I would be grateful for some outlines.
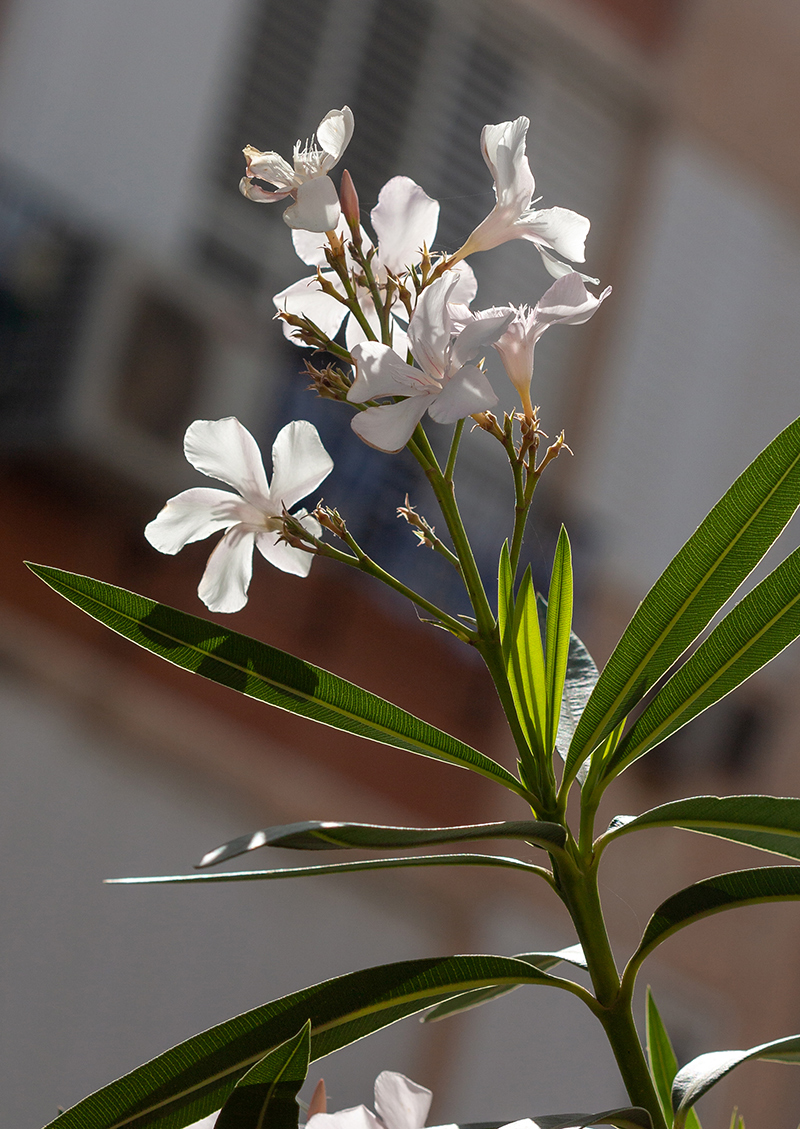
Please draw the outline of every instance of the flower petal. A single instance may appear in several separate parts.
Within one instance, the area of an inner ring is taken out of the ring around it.
[[[380,320],[371,296],[359,288],[359,302],[362,312],[378,340],[380,339],[382,331]],[[352,352],[353,348],[358,344],[375,339],[369,338],[359,322],[354,315],[350,314],[347,319],[345,330],[345,339],[348,350]]]
[[[469,306],[477,295],[478,285],[474,272],[469,264],[462,260],[450,268],[452,272],[459,280],[451,292],[449,301],[451,305],[456,303]]]
[[[558,253],[571,261],[580,262],[585,261],[585,241],[590,228],[590,220],[571,210],[559,207],[553,207],[548,209],[534,210],[522,215],[514,225],[514,233],[519,237],[529,239],[536,243],[543,242]]]
[[[514,319],[515,311],[509,308],[491,312],[482,312],[482,316],[467,323],[458,335],[453,343],[451,351],[451,363],[454,368],[459,368],[475,359],[480,351],[496,342]]]
[[[375,1110],[387,1129],[423,1129],[432,1101],[432,1092],[399,1073],[384,1070],[375,1080]]]
[[[289,190],[281,191],[268,191],[262,188],[253,181],[249,180],[245,177],[240,180],[239,187],[241,194],[253,202],[259,202],[272,203],[284,199],[291,194]]]
[[[269,490],[259,447],[252,435],[235,417],[227,417],[216,421],[200,420],[194,421],[187,429],[184,440],[184,453],[190,464],[207,476],[218,479],[233,487],[249,502],[261,511],[269,499]]]
[[[286,573],[303,577],[307,576],[310,570],[314,554],[298,548],[278,539],[279,534],[267,531],[257,532],[255,543],[262,556],[273,566]]]
[[[330,338],[335,338],[347,313],[346,307],[331,296],[320,289],[316,276],[310,276],[293,284],[274,296],[273,302],[277,309],[310,319]],[[296,345],[307,345],[297,335],[299,329],[282,320],[283,334]],[[324,276],[336,286],[339,280],[330,272],[326,272]]]
[[[364,1105],[344,1110],[335,1113],[319,1113],[312,1116],[306,1124],[306,1129],[381,1129],[380,1124],[375,1116]]]
[[[582,278],[577,272],[570,272],[557,280],[546,292],[536,305],[536,320],[547,325],[556,324],[582,324],[589,320],[600,305],[611,292],[611,287],[607,287],[598,298],[589,293],[583,283]]]
[[[445,274],[423,290],[409,323],[408,336],[412,353],[425,372],[440,379],[446,375],[451,334],[451,321],[447,307],[458,281],[458,275]]]
[[[339,109],[335,109],[328,112],[318,126],[316,133],[318,143],[328,156],[324,166],[326,172],[336,164],[352,138],[354,127],[353,113],[347,105]]]
[[[396,403],[372,407],[356,415],[351,422],[351,427],[358,436],[370,446],[388,453],[396,453],[404,448],[426,410],[432,403],[433,397],[429,394],[411,397]]]
[[[362,403],[377,397],[390,395],[415,396],[429,391],[438,391],[439,384],[419,370],[408,365],[388,346],[375,342],[367,342],[353,346],[351,352],[356,368],[356,379],[346,394],[349,402]]]
[[[272,450],[273,474],[270,490],[271,511],[278,517],[284,508],[289,509],[317,487],[333,469],[333,461],[323,445],[315,427],[309,421],[297,420],[283,427],[276,437]]]
[[[226,491],[208,488],[194,488],[185,491],[167,501],[160,513],[145,527],[144,534],[149,543],[160,552],[172,555],[180,551],[186,544],[204,539],[213,533],[237,523],[258,518],[258,512],[239,496]]]
[[[272,151],[261,152],[250,145],[246,145],[243,151],[246,161],[246,177],[261,179],[281,189],[292,190],[299,182],[294,170],[290,164],[276,152]]]
[[[387,182],[380,191],[377,204],[370,214],[373,227],[379,239],[378,255],[382,264],[395,274],[401,273],[410,266],[421,262],[423,244],[430,248],[436,236],[440,207],[438,201],[433,199],[409,177],[397,176]]]
[[[252,561],[255,532],[251,527],[240,524],[232,527],[219,542],[209,558],[198,589],[198,596],[212,612],[233,613],[245,606],[252,573]]]
[[[483,411],[494,406],[499,401],[486,375],[477,366],[466,365],[451,377],[438,397],[434,400],[429,409],[429,413],[432,419],[441,424],[449,424],[477,412]]]
[[[307,181],[298,187],[295,194],[296,203],[285,210],[283,217],[288,226],[314,232],[323,232],[336,229],[341,214],[338,196],[334,185],[330,178],[323,175]]]
[[[535,187],[535,183],[526,154],[526,137],[530,122],[527,117],[522,116],[514,120],[484,127],[481,137],[481,146],[485,162],[492,173],[497,201],[500,206],[513,208],[518,214],[529,206]]]

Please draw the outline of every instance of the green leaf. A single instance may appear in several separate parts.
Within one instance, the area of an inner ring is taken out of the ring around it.
[[[775,438],[733,484],[670,563],[637,610],[602,673],[576,731],[567,760],[567,773],[572,773],[688,647],[756,565],[784,527],[800,502],[800,420],[796,420]]]
[[[800,898],[800,866],[774,866],[725,873],[703,880],[680,891],[666,900],[656,909],[647,926],[637,951],[631,958],[629,967],[636,968],[654,948],[680,929],[694,922],[722,911],[759,903]]]
[[[271,1051],[293,1036],[307,1020],[311,1021],[311,1060],[316,1060],[371,1033],[463,991],[494,985],[525,983],[559,986],[573,990],[572,984],[511,958],[487,956],[461,956],[407,961],[366,969],[328,980],[262,1006],[196,1035],[84,1099],[50,1123],[54,1129],[181,1129],[219,1109],[241,1077]]]
[[[575,632],[570,632],[566,672],[556,742],[556,748],[562,759],[566,759],[567,752],[580,719],[599,676],[599,671],[585,645]],[[540,628],[545,633],[548,603],[539,593],[537,600]],[[578,772],[576,778],[582,784],[588,770],[588,760]]]
[[[513,580],[508,544],[507,539],[503,545],[500,556],[498,575],[498,625],[504,658],[507,664],[509,659],[511,647],[511,636],[509,628],[513,620],[514,603]]]
[[[531,746],[543,755],[546,718],[546,690],[544,657],[535,590],[533,586],[531,570],[529,565],[524,574],[515,603],[511,634],[512,638],[509,669],[509,681],[521,724],[525,727]]]
[[[545,750],[548,756],[555,747],[560,718],[562,698],[564,691],[571,637],[573,602],[573,581],[570,543],[566,530],[562,524],[556,548],[549,587],[546,626],[545,675],[546,699]]]
[[[730,797],[700,796],[671,802],[649,810],[638,816],[618,816],[613,820],[609,829],[598,841],[599,847],[629,832],[654,827],[674,827],[736,841],[755,848],[794,858],[800,859],[800,799],[759,795],[743,795]]]
[[[308,1020],[298,1033],[268,1054],[240,1079],[222,1108],[215,1124],[216,1129],[298,1129],[300,1107],[295,1099],[310,1069],[311,1024]]]
[[[251,638],[112,585],[50,567],[27,564],[33,572],[64,597],[113,630],[176,665],[269,704],[356,735],[475,771],[526,798],[528,792],[510,772],[483,754],[381,698],[326,671]]]
[[[589,1129],[600,1124],[614,1126],[618,1129],[652,1129],[652,1123],[649,1113],[641,1107],[627,1107],[593,1114],[582,1113],[563,1115],[537,1115],[532,1119],[536,1129]]]
[[[452,842],[505,839],[523,840],[549,851],[564,846],[567,831],[560,824],[531,820],[436,828],[411,828],[329,821],[308,821],[266,828],[237,838],[207,853],[198,864],[198,869],[218,864],[263,846],[270,846],[307,850],[379,849],[415,848],[419,846]]]
[[[271,880],[373,870],[434,866],[479,866],[517,869],[541,876],[545,873],[542,868],[511,857],[473,853],[466,853],[365,860],[301,867],[279,868],[266,870],[225,872],[221,873],[134,877],[105,880],[107,884],[122,885],[182,884]]]
[[[471,1009],[516,990],[519,985],[478,989],[463,993],[438,1005],[424,1016],[424,1022],[434,1022]],[[570,963],[584,970],[588,968],[581,946],[577,944],[559,951],[515,955],[515,959],[524,961],[543,971],[547,971],[562,961]]]
[[[688,1124],[687,1113],[695,1103],[717,1083],[741,1063],[752,1060],[772,1061],[796,1064],[800,1064],[800,1035],[795,1035],[755,1046],[747,1050],[738,1050],[711,1052],[699,1056],[682,1068],[676,1075],[672,1089],[672,1105],[675,1112],[674,1129],[681,1129]]]
[[[734,689],[778,654],[800,634],[800,548],[787,558],[732,609],[694,653],[661,689],[626,735],[604,769],[604,776],[610,780],[633,762]]]
[[[672,1122],[671,1087],[677,1071],[677,1060],[670,1040],[653,998],[650,987],[648,985],[646,1002],[647,1052],[651,1074],[653,1078],[665,1118],[668,1124]],[[687,1121],[687,1129],[701,1129],[699,1121],[692,1110]]]

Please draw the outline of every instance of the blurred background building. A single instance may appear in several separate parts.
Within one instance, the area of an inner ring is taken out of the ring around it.
[[[181,456],[181,435],[191,420],[236,414],[265,445],[288,418],[311,418],[337,465],[323,492],[380,562],[463,612],[440,558],[421,550],[393,515],[405,496],[431,515],[430,501],[410,459],[373,452],[351,437],[347,412],[306,392],[301,355],[272,324],[272,295],[307,271],[295,256],[279,209],[258,208],[237,194],[243,144],[286,152],[333,106],[351,105],[357,128],[346,156],[366,213],[389,176],[406,173],[443,203],[437,248],[453,251],[493,204],[478,141],[483,124],[529,115],[528,151],[543,199],[591,217],[587,265],[615,294],[588,326],[548,334],[537,349],[536,397],[549,433],[565,428],[575,459],[561,458],[544,479],[524,552],[544,585],[557,529],[565,519],[576,547],[579,587],[576,626],[600,662],[649,585],[737,473],[800,409],[800,9],[788,0],[169,0],[6,0],[0,7],[0,654],[3,1009],[0,1102],[2,1124],[34,1129],[85,1094],[197,1030],[301,985],[364,965],[450,951],[515,952],[572,943],[566,920],[543,891],[477,872],[370,875],[267,885],[174,889],[103,888],[104,876],[186,871],[208,848],[248,829],[310,817],[422,824],[492,820],[520,810],[477,778],[298,721],[165,666],[82,616],[26,573],[25,558],[95,575],[201,615],[195,592],[208,545],[165,559],[145,544],[141,529],[169,496],[198,480]],[[377,1070],[397,1068],[436,1090],[433,1120],[470,1120],[613,1105],[622,1100],[610,1056],[574,1001],[521,990],[487,1007],[427,1028],[410,1021],[320,1064],[335,1108],[367,1100]],[[227,623],[355,680],[507,762],[512,755],[490,682],[481,669],[382,590],[318,561],[306,582],[257,566],[248,609]],[[648,972],[683,1060],[706,1049],[750,1045],[800,1028],[799,909],[784,904],[714,918],[668,941]],[[798,657],[791,653],[627,773],[606,814],[643,809],[686,792],[799,794]],[[604,892],[619,952],[631,951],[656,900],[711,871],[758,864],[745,849],[666,830],[617,847]],[[506,469],[487,435],[473,433],[459,457],[464,510],[487,575],[510,522]],[[781,1066],[747,1066],[707,1106],[706,1125],[725,1125],[737,1095],[749,1124],[793,1129],[800,1115],[800,1079]],[[537,300],[549,282],[532,248],[515,242],[472,261],[481,283],[477,305]]]

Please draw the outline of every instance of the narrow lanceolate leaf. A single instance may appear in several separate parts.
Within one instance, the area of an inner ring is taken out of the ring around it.
[[[670,1039],[662,1021],[649,987],[648,986],[646,1002],[646,1024],[648,1061],[667,1125],[671,1123],[673,1112],[671,1102],[671,1094],[672,1084],[677,1072],[677,1060]],[[686,1123],[686,1129],[702,1129],[695,1113],[691,1110]]]
[[[566,840],[566,829],[559,824],[542,821],[528,820],[434,828],[412,828],[328,821],[308,821],[267,828],[248,835],[241,836],[207,853],[198,864],[198,869],[221,863],[255,849],[268,846],[306,850],[379,849],[414,848],[421,846],[453,842],[505,839],[526,841],[549,851],[563,846]]]
[[[617,816],[607,832],[599,841],[599,846],[633,831],[654,827],[674,827],[732,840],[760,849],[800,860],[800,798],[757,795],[742,795],[729,797],[699,796],[671,802],[652,809],[638,816]]]
[[[566,759],[567,752],[580,719],[599,676],[599,671],[585,645],[575,632],[570,632],[567,664],[556,741],[556,748],[562,759]],[[537,601],[541,631],[546,632],[546,623],[548,603],[542,596],[538,594]],[[577,774],[578,783],[582,783],[589,765],[587,761]]]
[[[562,698],[564,690],[571,636],[573,601],[573,581],[570,543],[565,529],[562,525],[556,548],[549,587],[546,626],[545,667],[546,701],[545,752],[549,755],[555,747],[560,718]]]
[[[680,1129],[689,1125],[687,1114],[693,1105],[718,1082],[744,1061],[757,1060],[800,1064],[800,1036],[796,1035],[765,1043],[746,1050],[737,1050],[714,1052],[701,1055],[682,1068],[675,1077],[672,1089],[672,1103],[675,1114],[674,1127]]]
[[[515,604],[513,621],[511,629],[511,648],[509,662],[509,680],[521,724],[525,729],[532,747],[543,754],[546,717],[546,690],[544,656],[537,604],[530,566],[523,575]]]
[[[510,655],[511,641],[510,627],[513,620],[514,599],[513,586],[513,578],[507,539],[503,545],[500,556],[498,575],[498,626],[504,657],[507,663]]]
[[[680,891],[663,902],[655,911],[646,928],[638,949],[631,958],[630,966],[637,968],[645,957],[659,944],[680,929],[698,920],[726,910],[771,901],[800,899],[800,866],[773,866],[725,873],[703,880]]]
[[[697,650],[664,685],[623,739],[604,770],[604,776],[610,780],[630,764],[734,689],[778,654],[800,634],[800,549],[797,549],[742,600],[717,626]]]
[[[542,876],[549,873],[542,868],[511,857],[473,853],[459,854],[442,854],[359,861],[254,871],[239,871],[219,873],[120,878],[106,880],[106,884],[125,885],[186,884],[274,880],[373,870],[437,866],[474,866],[508,868]]]
[[[196,1035],[84,1099],[49,1124],[55,1129],[181,1129],[221,1108],[236,1083],[265,1056],[294,1035],[310,1019],[310,1060],[315,1060],[399,1020],[463,991],[495,985],[524,983],[559,986],[573,990],[570,983],[511,958],[487,956],[464,956],[405,961],[371,968],[332,979],[276,1000]]]
[[[116,632],[174,664],[247,695],[318,722],[372,740],[470,769],[524,796],[524,787],[511,773],[485,755],[383,699],[335,675],[249,637],[111,585],[46,566],[28,564],[32,571],[60,594]]]
[[[297,1129],[300,1109],[296,1099],[308,1073],[310,1063],[311,1025],[308,1020],[298,1033],[268,1054],[240,1079],[222,1108],[215,1124],[215,1129]]]
[[[532,1120],[533,1129],[590,1129],[595,1126],[602,1125],[614,1126],[618,1129],[652,1129],[652,1123],[649,1113],[641,1107],[627,1107],[591,1114],[582,1113],[547,1115],[535,1115]]]
[[[610,730],[620,722],[656,681],[691,644],[764,555],[800,503],[800,419],[778,435],[733,484],[685,544],[644,599],[606,665],[575,734],[567,762],[567,771],[573,773]]]
[[[463,993],[436,1006],[424,1016],[424,1022],[433,1022],[472,1009],[515,990],[519,985],[478,989]],[[584,970],[588,968],[581,945],[577,944],[559,951],[515,955],[515,959],[524,961],[543,971],[547,971],[559,963],[566,962]]]

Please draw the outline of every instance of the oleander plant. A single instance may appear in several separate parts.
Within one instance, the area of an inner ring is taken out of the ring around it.
[[[354,132],[353,113],[346,107],[326,113],[312,141],[294,147],[293,160],[247,146],[242,193],[256,203],[284,201],[295,250],[310,272],[274,298],[282,331],[305,352],[313,391],[351,411],[354,438],[390,455],[406,448],[422,469],[438,506],[435,525],[407,501],[399,512],[417,539],[456,572],[472,610],[469,617],[440,606],[371,559],[348,528],[345,505],[300,508],[334,466],[311,422],[296,419],[277,432],[269,481],[256,442],[238,419],[197,420],[186,430],[184,449],[191,466],[230,489],[199,486],[173,496],[144,532],[154,549],[173,555],[188,543],[219,534],[197,592],[211,612],[235,613],[246,604],[255,550],[275,568],[303,577],[319,555],[366,574],[405,596],[428,621],[479,653],[490,673],[516,748],[516,765],[506,765],[368,691],[264,642],[91,578],[36,564],[29,567],[57,592],[122,636],[188,671],[311,721],[474,772],[519,800],[518,819],[468,826],[402,827],[314,820],[255,831],[208,852],[193,875],[120,879],[124,882],[194,883],[267,880],[399,867],[500,867],[522,872],[564,904],[574,926],[574,943],[559,952],[431,957],[365,968],[291,993],[194,1036],[59,1114],[57,1129],[179,1129],[197,1123],[222,1129],[295,1129],[301,1118],[315,1129],[423,1129],[432,1095],[403,1076],[386,1070],[376,1081],[375,1104],[328,1114],[320,1087],[306,1106],[297,1098],[312,1062],[412,1014],[435,1021],[491,1001],[520,986],[555,988],[576,995],[608,1040],[630,1103],[627,1108],[562,1115],[529,1113],[514,1129],[572,1129],[603,1124],[628,1129],[699,1129],[694,1103],[741,1063],[754,1059],[800,1063],[800,1034],[741,1050],[710,1051],[680,1067],[649,991],[642,1042],[634,1019],[633,992],[644,962],[667,938],[707,916],[757,903],[800,898],[800,799],[765,795],[693,796],[595,826],[599,802],[621,773],[764,666],[800,634],[800,550],[795,550],[723,615],[724,608],[782,531],[800,502],[800,419],[791,424],[744,470],[665,569],[639,606],[601,672],[572,628],[573,586],[570,539],[561,526],[546,597],[519,563],[537,482],[566,448],[563,432],[546,445],[531,390],[535,344],[549,327],[579,325],[594,316],[611,291],[572,266],[583,261],[589,220],[560,206],[537,209],[526,148],[527,118],[487,125],[480,136],[483,156],[494,181],[495,206],[453,255],[433,251],[440,205],[410,178],[396,176],[383,186],[365,231],[353,179],[344,171],[338,190],[330,176]],[[606,850],[622,837],[664,827],[722,837],[789,861],[706,877],[657,904],[634,951],[618,964],[609,941],[597,880]],[[457,462],[461,442],[500,444],[508,460],[509,530],[497,553],[497,589],[481,575],[456,499]],[[470,257],[515,238],[531,243],[554,281],[535,304],[478,309]],[[252,850],[273,846],[304,851],[374,851],[373,859],[229,873],[207,870]],[[487,375],[487,364],[510,379],[505,411]],[[437,457],[428,433],[446,427],[451,441],[446,458]],[[502,841],[509,853],[485,853],[462,845]]]

